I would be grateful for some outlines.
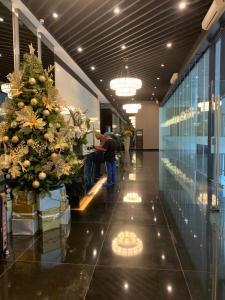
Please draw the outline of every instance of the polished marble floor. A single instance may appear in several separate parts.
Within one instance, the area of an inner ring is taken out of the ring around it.
[[[72,211],[72,219],[70,225],[63,225],[61,229],[52,231],[36,237],[14,237],[10,243],[10,256],[5,260],[0,262],[0,300],[53,299],[74,300],[80,299],[95,300],[138,300],[165,300],[169,299],[180,300],[196,300],[223,299],[217,295],[213,299],[211,291],[213,289],[214,273],[206,269],[194,267],[193,259],[165,200],[161,198],[159,191],[159,152],[137,152],[126,156],[122,155],[118,170],[117,183],[115,187],[107,190],[101,190],[96,196],[85,212]]]

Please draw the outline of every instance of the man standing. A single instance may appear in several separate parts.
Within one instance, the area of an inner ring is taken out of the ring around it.
[[[103,145],[99,146],[95,146],[96,150],[103,151],[104,153],[104,159],[106,163],[107,175],[107,183],[102,186],[106,188],[107,188],[115,184],[116,170],[115,153],[116,149],[116,145],[115,141],[111,138],[109,134],[105,133],[103,137]]]

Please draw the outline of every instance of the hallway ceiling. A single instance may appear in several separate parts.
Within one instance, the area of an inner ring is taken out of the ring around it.
[[[39,19],[44,19],[44,24],[49,31],[60,43],[107,97],[113,101],[118,98],[109,87],[109,81],[120,73],[123,57],[128,58],[129,72],[143,80],[143,87],[137,93],[134,99],[138,101],[143,100],[162,100],[170,85],[170,79],[173,73],[178,72],[187,56],[201,32],[201,22],[213,0],[187,0],[187,9],[179,10],[179,0],[74,0],[46,0],[41,2],[36,0],[22,0],[35,15]],[[115,6],[121,10],[119,14],[114,13]],[[173,43],[171,48],[165,47],[168,42]],[[58,18],[53,17],[54,12],[58,14]],[[83,51],[79,52],[77,47],[82,47]],[[120,49],[122,45],[126,46],[125,50]],[[91,70],[91,66],[95,66],[95,71]]]

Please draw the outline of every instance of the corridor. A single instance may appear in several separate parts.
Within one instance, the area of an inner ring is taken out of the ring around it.
[[[72,221],[70,225],[66,225],[59,230],[53,230],[37,237],[14,237],[10,249],[11,254],[9,259],[1,263],[0,294],[0,300],[41,299],[81,299],[112,300],[121,299],[144,300],[155,299],[159,300],[174,299],[193,299],[198,300],[211,298],[210,282],[215,279],[206,269],[195,269],[189,249],[193,246],[196,250],[196,244],[186,246],[166,203],[159,198],[159,152],[137,152],[124,157],[120,157],[118,161],[118,181],[115,188],[100,191],[96,196],[85,212],[72,212]],[[207,255],[207,250],[203,248],[199,260],[207,259],[203,254]],[[170,175],[170,185],[176,186]],[[208,290],[203,289],[208,285]]]

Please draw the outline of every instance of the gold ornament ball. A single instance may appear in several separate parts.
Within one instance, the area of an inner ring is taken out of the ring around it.
[[[26,168],[30,167],[31,164],[29,160],[25,160],[23,163],[23,166]]]
[[[60,108],[57,107],[54,109],[56,113],[59,113],[60,112]]]
[[[49,110],[44,110],[43,113],[44,116],[49,116],[50,113]]]
[[[49,139],[49,135],[50,134],[46,133],[45,132],[44,137],[47,141]]]
[[[32,139],[28,139],[27,141],[27,145],[30,146],[34,145],[34,140]]]
[[[51,155],[51,159],[54,160],[56,160],[58,158],[58,154],[56,153],[52,153]]]
[[[36,189],[39,188],[40,184],[39,181],[36,180],[32,182],[32,187]]]
[[[16,135],[12,137],[12,143],[18,143],[19,140],[18,135],[17,137]]]
[[[18,107],[21,109],[25,106],[24,102],[20,101],[22,102],[18,102]]]
[[[38,104],[38,100],[36,98],[32,98],[30,102],[32,106],[36,106]]]
[[[57,130],[58,129],[62,126],[58,123],[56,125]]]
[[[39,172],[38,178],[41,180],[45,180],[47,175],[45,174],[47,173],[42,172],[40,174]]]
[[[53,83],[53,80],[50,78],[48,79],[49,83]]]
[[[29,77],[29,84],[34,85],[36,82],[35,78],[31,77],[30,79]]]
[[[45,76],[41,75],[39,77],[39,81],[41,82],[45,82],[46,80]]]
[[[18,122],[15,121],[11,122],[11,126],[10,124],[11,128],[16,128],[17,127],[17,123]]]
[[[8,142],[9,141],[9,137],[8,136],[4,136],[3,138],[3,142]]]

